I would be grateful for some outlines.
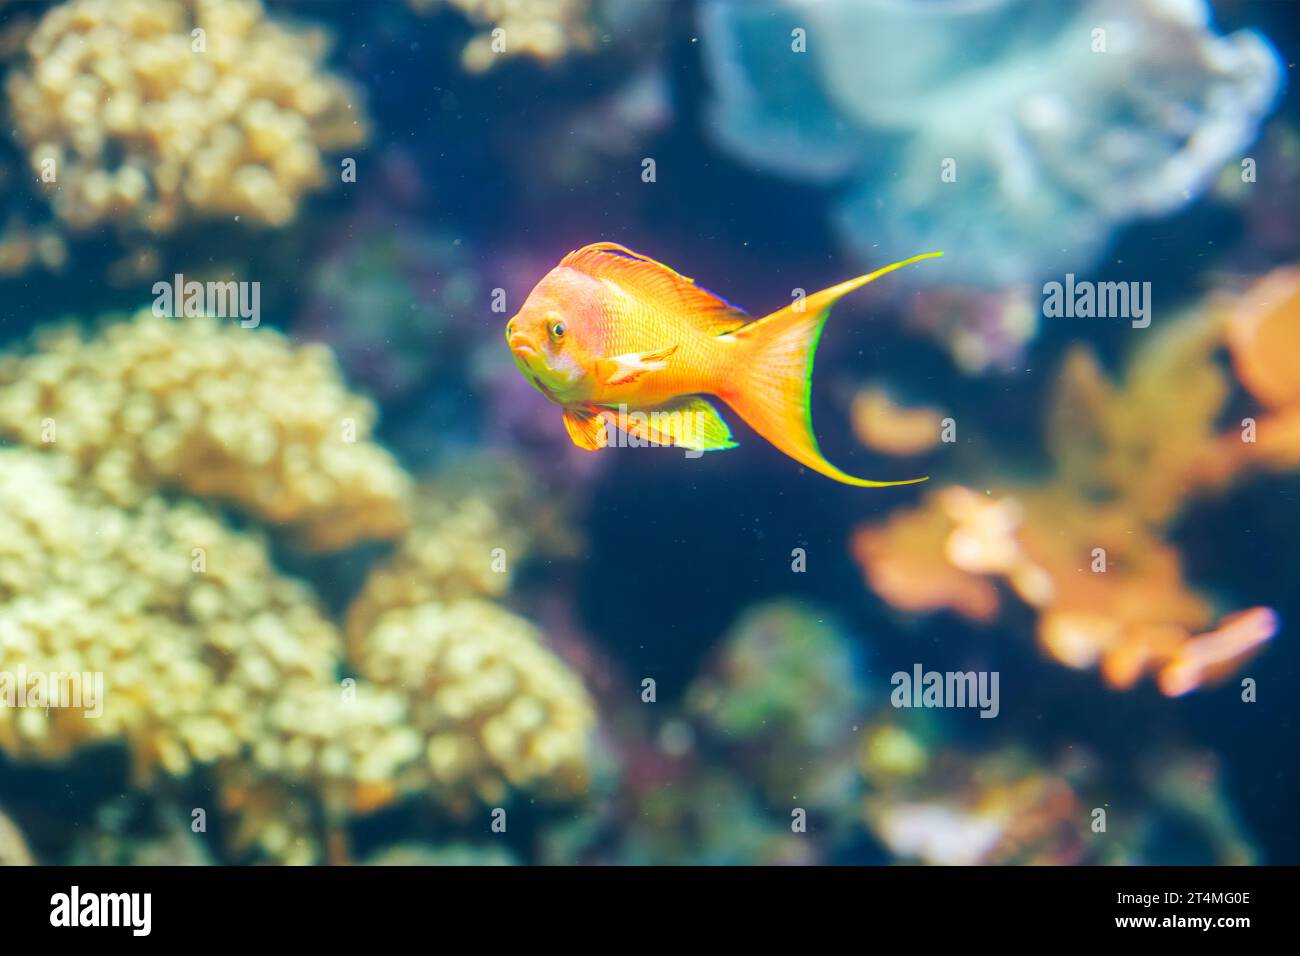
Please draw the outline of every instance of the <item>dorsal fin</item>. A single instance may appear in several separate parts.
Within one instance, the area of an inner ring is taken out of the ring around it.
[[[688,321],[707,332],[720,335],[732,331],[753,320],[752,316],[661,263],[613,242],[600,242],[571,252],[559,263],[594,277],[613,281],[630,294],[678,310]]]

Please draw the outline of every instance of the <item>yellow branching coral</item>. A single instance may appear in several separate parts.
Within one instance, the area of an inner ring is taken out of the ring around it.
[[[58,758],[87,743],[125,739],[142,777],[159,770],[178,776],[195,765],[234,756],[257,736],[260,717],[293,684],[319,686],[335,682],[340,641],[332,624],[322,616],[306,587],[275,572],[260,540],[231,530],[199,504],[150,498],[134,511],[122,511],[79,481],[71,460],[23,449],[0,450],[0,672],[7,674],[103,674],[103,696],[94,702],[91,688],[82,688],[83,708],[0,708],[0,747],[14,754]]]
[[[412,531],[401,540],[391,559],[373,571],[349,609],[347,629],[350,635],[365,635],[383,612],[395,608],[410,608],[434,601],[471,597],[495,597],[504,593],[510,584],[512,567],[524,557],[527,535],[521,523],[503,521],[499,504],[486,497],[472,494],[452,501],[430,484],[419,487],[412,503]]]
[[[140,780],[212,767],[222,807],[234,816],[233,845],[280,862],[305,863],[320,859],[325,832],[333,859],[347,858],[341,831],[347,818],[422,792],[457,810],[474,798],[500,801],[511,786],[568,796],[584,784],[594,712],[582,683],[526,621],[485,600],[505,591],[509,571],[527,548],[529,531],[486,481],[470,493],[449,484],[424,488],[416,512],[419,522],[370,578],[348,617],[354,678],[345,678],[343,637],[305,585],[278,573],[259,534],[233,530],[203,501],[159,495],[163,489],[229,501],[324,548],[407,532],[407,475],[368,438],[373,410],[344,390],[327,349],[291,347],[278,332],[242,329],[207,318],[169,321],[146,312],[89,338],[72,328],[46,330],[30,354],[0,356],[0,432],[31,447],[0,449],[0,694],[14,690],[5,674],[91,676],[82,707],[0,706],[0,750],[22,759],[59,760],[98,742],[125,744]]]
[[[1089,352],[1077,351],[1068,356],[1048,419],[1049,445],[1055,469],[1049,480],[983,495],[958,485],[933,490],[918,509],[858,530],[853,548],[874,590],[904,610],[950,609],[976,620],[991,620],[1001,601],[989,578],[1001,579],[1038,613],[1038,640],[1053,657],[1074,668],[1099,667],[1107,684],[1124,690],[1151,673],[1164,693],[1174,697],[1226,676],[1273,637],[1279,622],[1270,608],[1252,608],[1217,620],[1212,605],[1185,582],[1178,553],[1164,538],[1164,529],[1194,492],[1245,469],[1236,459],[1249,458],[1250,452],[1227,452],[1215,429],[1231,385],[1212,359],[1224,336],[1223,324],[1210,315],[1186,319],[1157,336],[1135,355],[1119,385],[1111,383]],[[1234,356],[1270,384],[1255,387],[1267,395],[1300,393],[1300,384],[1290,384],[1289,353],[1265,358],[1258,347],[1245,360],[1240,339],[1286,341],[1287,329],[1253,326],[1235,332]],[[1269,295],[1263,323],[1285,312],[1287,297]]]
[[[309,862],[317,857],[320,822],[293,790],[304,787],[318,798],[328,821],[376,809],[404,795],[432,790],[452,803],[471,792],[499,800],[508,784],[571,793],[584,777],[592,707],[578,679],[544,648],[536,631],[523,620],[479,599],[386,612],[362,642],[361,679],[340,682],[342,639],[305,586],[276,572],[260,539],[233,530],[198,502],[149,498],[132,510],[118,508],[82,479],[71,459],[25,449],[0,449],[0,675],[77,675],[77,706],[43,706],[50,698],[24,700],[9,680],[0,689],[14,699],[0,707],[0,749],[19,758],[54,760],[94,743],[124,742],[142,783],[159,772],[181,777],[201,765],[215,766],[223,806],[236,817],[234,847],[256,849],[281,862]]]
[[[328,180],[324,153],[362,144],[367,133],[358,91],[321,69],[327,45],[323,32],[292,29],[268,18],[258,0],[69,0],[46,11],[11,71],[5,88],[12,120],[35,176],[46,186],[57,217],[72,229],[89,229],[109,221],[163,234],[195,218],[236,217],[277,227],[293,219],[302,196]]]
[[[236,851],[254,849],[277,861],[293,864],[314,863],[321,857],[320,832],[338,827],[349,814],[371,812],[425,786],[417,764],[422,745],[421,736],[409,724],[406,699],[401,693],[377,688],[364,681],[322,684],[299,683],[288,686],[258,714],[260,731],[248,750],[237,759],[224,761],[218,769],[222,806],[237,820],[231,843]],[[311,803],[301,798],[304,785],[317,797],[324,818],[315,819]]]
[[[591,701],[578,678],[542,643],[539,633],[528,622],[484,600],[465,599],[390,610],[381,615],[368,632],[352,639],[353,661],[362,673],[380,686],[401,688],[410,698],[410,722],[426,737],[425,766],[431,784],[450,804],[469,797],[499,802],[508,786],[536,788],[559,795],[571,795],[586,785],[589,738],[594,717]]]
[[[426,737],[425,766],[430,784],[454,803],[472,796],[498,801],[508,786],[535,786],[561,795],[576,791],[586,782],[589,738],[594,724],[594,706],[577,676],[542,643],[539,633],[527,622],[484,599],[504,592],[513,566],[522,559],[529,542],[523,522],[506,519],[510,507],[498,495],[472,494],[452,496],[429,484],[417,493],[414,527],[388,562],[374,569],[346,615],[350,657],[358,672],[381,687],[399,688],[411,699],[411,722]]]
[[[574,49],[590,49],[594,43],[594,32],[589,22],[591,0],[408,0],[408,5],[419,13],[443,5],[454,7],[478,24],[491,28],[473,38],[463,51],[462,62],[467,71],[478,73],[487,71],[500,55],[527,55],[545,62],[558,60]]]
[[[346,391],[332,356],[324,346],[293,347],[281,334],[268,329],[245,329],[207,317],[169,320],[142,310],[132,320],[108,325],[100,336],[87,338],[73,327],[41,331],[33,355],[0,355],[0,434],[72,458],[113,502],[131,505],[161,486],[232,502],[265,521],[299,527],[304,545],[321,549],[341,548],[363,538],[390,538],[404,531],[409,480],[388,453],[368,440],[375,416],[374,405]]]

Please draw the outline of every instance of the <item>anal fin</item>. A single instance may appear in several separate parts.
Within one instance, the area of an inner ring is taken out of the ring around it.
[[[598,413],[607,422],[617,428],[646,442],[701,451],[725,450],[736,447],[729,427],[713,405],[707,400],[698,396],[684,396],[651,408],[634,410],[601,408]]]

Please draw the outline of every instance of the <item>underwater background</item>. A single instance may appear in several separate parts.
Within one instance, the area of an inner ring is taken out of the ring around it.
[[[858,864],[1298,864],[1300,521],[1300,140],[1294,78],[1300,4],[1259,0],[0,0],[0,863]],[[929,482],[869,490],[836,484],[784,457],[723,408],[741,447],[692,459],[674,448],[574,448],[554,407],[516,371],[503,330],[532,287],[569,251],[603,239],[656,258],[758,316],[902,257],[943,250],[840,301],[821,336],[812,391],[814,428],[827,458],[853,475]],[[998,675],[996,717],[970,707],[901,707],[895,677],[915,670]],[[38,699],[35,675],[101,675],[98,706]],[[208,283],[235,284],[214,310]]]

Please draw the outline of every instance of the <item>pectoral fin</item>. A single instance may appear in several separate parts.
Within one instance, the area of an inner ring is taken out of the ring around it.
[[[604,420],[643,441],[701,451],[725,450],[736,446],[728,426],[711,403],[699,396],[686,396],[649,409],[628,411],[604,408],[599,411]]]
[[[587,408],[565,407],[563,411],[563,420],[567,431],[574,444],[586,450],[599,450],[606,446],[608,438],[605,422],[595,409]]]
[[[677,345],[650,352],[626,353],[602,360],[597,367],[602,380],[607,385],[620,385],[634,382],[649,372],[660,370],[667,367],[666,359],[677,350]]]

